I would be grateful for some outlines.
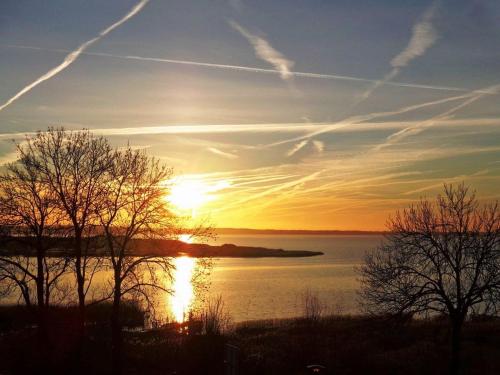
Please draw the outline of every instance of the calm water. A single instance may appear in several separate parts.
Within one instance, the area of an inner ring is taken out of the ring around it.
[[[186,318],[192,306],[200,306],[202,301],[215,296],[222,295],[226,309],[234,322],[249,320],[281,318],[300,316],[303,311],[302,297],[306,291],[317,294],[328,312],[337,313],[355,313],[359,311],[356,299],[356,292],[359,286],[355,267],[362,264],[365,252],[374,248],[382,241],[382,236],[366,235],[305,236],[301,235],[227,235],[218,237],[216,244],[230,243],[245,246],[254,246],[292,250],[305,250],[322,251],[325,255],[302,258],[226,258],[215,260],[209,280],[211,288],[201,296],[191,283],[192,277],[196,272],[199,260],[186,257],[174,258],[175,267],[173,283],[165,279],[165,286],[169,285],[175,291],[173,295],[161,294],[156,297],[160,315],[157,319],[182,321]],[[109,286],[109,280],[112,276],[111,271],[101,271],[95,277],[89,292],[89,297],[95,291]],[[16,303],[19,299],[19,294],[3,299],[0,303]],[[71,274],[63,279],[74,290],[74,278]]]
[[[355,267],[361,265],[365,252],[377,246],[382,240],[382,236],[364,235],[307,236],[299,235],[234,235],[230,236],[219,236],[217,244],[231,243],[239,245],[258,246],[291,250],[316,250],[324,252],[324,256],[302,258],[230,258],[217,260],[211,276],[210,295],[221,294],[234,321],[291,317],[301,315],[302,311],[302,295],[308,289],[318,294],[330,312],[353,313],[359,311],[356,301],[356,292],[358,285]]]

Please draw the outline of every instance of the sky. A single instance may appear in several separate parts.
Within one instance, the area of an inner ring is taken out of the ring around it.
[[[176,205],[198,218],[207,218],[217,227],[299,229],[382,230],[390,214],[424,197],[434,197],[445,183],[466,182],[484,203],[500,198],[500,4],[497,0],[376,0],[285,0],[281,1],[239,0],[172,1],[160,0],[1,0],[0,5],[0,164],[15,160],[13,140],[21,141],[24,134],[54,126],[76,129],[88,128],[107,137],[113,145],[142,148],[175,169]]]

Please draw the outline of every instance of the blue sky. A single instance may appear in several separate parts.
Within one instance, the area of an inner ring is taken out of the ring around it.
[[[13,159],[11,138],[52,125],[63,125],[69,129],[90,128],[109,137],[113,144],[143,147],[175,168],[177,175],[203,182],[209,197],[197,215],[210,215],[215,224],[223,226],[293,228],[381,229],[388,214],[424,195],[433,196],[445,182],[464,181],[473,186],[484,200],[497,199],[500,170],[500,47],[500,3],[496,1],[304,1],[188,1],[139,0],[3,1],[0,5],[0,161],[5,162]]]

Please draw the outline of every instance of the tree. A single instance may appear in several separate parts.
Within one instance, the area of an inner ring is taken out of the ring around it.
[[[117,151],[113,158],[113,162],[108,171],[106,183],[103,185],[106,196],[102,206],[98,207],[98,214],[105,238],[107,250],[113,274],[113,298],[111,319],[112,337],[112,360],[114,373],[120,373],[121,367],[122,328],[120,322],[120,309],[123,296],[129,293],[138,294],[148,299],[149,295],[146,289],[160,289],[168,291],[163,277],[169,278],[172,267],[169,258],[147,255],[137,256],[134,252],[135,239],[151,241],[156,239],[177,237],[179,228],[177,218],[167,207],[165,182],[171,177],[171,170],[160,164],[158,160],[148,157],[144,152],[128,148],[123,151]],[[154,246],[152,241],[148,246]]]
[[[0,277],[7,282],[5,292],[12,292],[12,287],[17,286],[28,307],[32,307],[31,298],[31,285],[35,283],[39,345],[40,353],[45,352],[48,345],[46,318],[46,308],[49,303],[50,290],[64,272],[67,264],[66,259],[53,262],[47,259],[47,252],[52,243],[48,240],[59,230],[59,222],[60,216],[54,203],[55,199],[55,194],[44,182],[34,166],[30,163],[30,159],[25,157],[23,146],[18,145],[17,150],[20,157],[16,162],[8,164],[0,176],[0,224],[3,228],[2,235],[3,254],[0,258]]]
[[[18,290],[17,294],[20,300],[22,299],[27,307],[31,309],[32,305],[31,289],[31,285],[36,276],[36,275],[30,271],[33,269],[33,265],[32,258],[27,256],[15,256],[5,255],[0,258],[0,297],[5,298],[15,295]]]
[[[95,137],[90,131],[67,131],[63,128],[50,128],[45,132],[39,132],[33,137],[27,137],[22,148],[19,148],[21,158],[25,163],[55,196],[55,205],[63,214],[62,224],[69,226],[72,230],[74,267],[76,279],[79,311],[79,324],[80,336],[83,337],[85,320],[85,299],[98,261],[91,265],[88,253],[96,223],[95,207],[100,205],[104,197],[102,183],[112,163],[112,149],[105,137]]]
[[[40,179],[36,171],[25,159],[21,158],[18,162],[6,165],[6,170],[0,177],[0,201],[1,225],[8,229],[7,233],[11,240],[22,242],[24,246],[33,250],[33,255],[36,259],[36,270],[31,270],[27,268],[25,274],[32,277],[36,284],[37,303],[40,310],[44,308],[45,297],[45,275],[44,262],[47,246],[45,239],[50,235],[50,231],[57,222],[53,202],[54,196],[51,190],[47,188]]]
[[[133,150],[129,147],[124,150],[115,152],[112,164],[108,171],[106,181],[103,185],[106,198],[98,209],[99,221],[104,233],[107,251],[113,274],[112,309],[111,318],[112,340],[112,356],[113,372],[117,374],[121,372],[122,329],[121,324],[121,304],[124,296],[128,294],[142,297],[150,306],[149,299],[152,291],[170,292],[166,282],[171,280],[173,266],[169,257],[150,255],[158,239],[177,239],[181,233],[199,237],[208,233],[208,229],[201,226],[189,229],[184,225],[181,217],[177,216],[169,209],[167,184],[172,175],[172,170],[160,164],[159,160],[149,157],[142,150]],[[145,254],[139,255],[137,246],[142,241],[151,250]]]
[[[496,313],[499,304],[500,278],[500,211],[497,203],[480,206],[474,195],[463,183],[456,187],[445,184],[444,195],[438,195],[436,202],[424,200],[397,213],[388,223],[389,233],[384,244],[367,256],[365,265],[360,269],[362,286],[361,297],[366,309],[371,312],[390,314],[439,314],[448,316],[451,327],[451,350],[450,373],[457,374],[460,370],[461,332],[464,322],[470,314]]]

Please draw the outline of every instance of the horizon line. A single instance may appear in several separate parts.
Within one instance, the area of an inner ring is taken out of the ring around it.
[[[354,233],[375,234],[379,234],[388,233],[391,231],[385,230],[378,230],[356,229],[293,229],[261,228],[242,228],[220,227],[213,227],[214,231],[231,231],[238,232],[236,231],[245,232],[284,232],[293,233],[291,232],[299,233],[299,232],[304,234],[309,233],[313,234],[314,233],[320,234],[321,233],[327,234],[332,232],[332,234],[337,233],[341,234],[344,233]]]

